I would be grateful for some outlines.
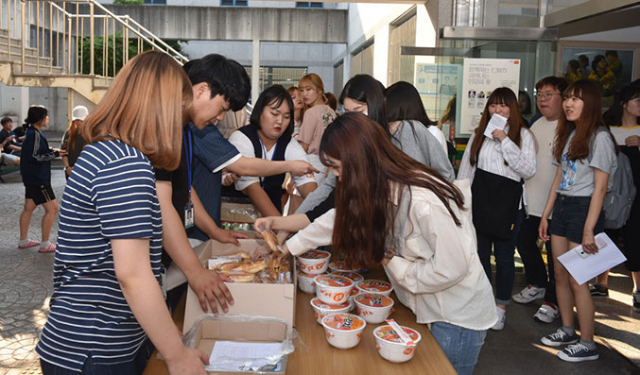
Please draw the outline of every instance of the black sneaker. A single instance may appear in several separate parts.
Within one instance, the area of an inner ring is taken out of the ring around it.
[[[554,333],[549,335],[542,338],[541,341],[544,345],[555,347],[563,345],[574,344],[578,343],[578,338],[575,333],[571,336],[561,329],[559,329]]]
[[[592,284],[594,285],[590,285],[589,289],[592,296],[597,297],[608,297],[609,294],[607,285],[605,286],[597,284]]]
[[[634,311],[639,312],[640,312],[640,291],[637,291],[633,293],[633,307]]]
[[[579,342],[578,344],[568,346],[568,347],[557,353],[557,356],[561,359],[565,361],[572,362],[578,362],[594,360],[598,359],[599,357],[597,350],[591,350]]]

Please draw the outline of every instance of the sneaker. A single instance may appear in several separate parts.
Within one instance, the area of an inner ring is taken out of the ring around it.
[[[609,294],[607,285],[605,286],[597,284],[591,284],[589,288],[590,292],[592,296],[604,297],[608,297]]]
[[[557,306],[553,304],[545,301],[534,315],[534,320],[545,323],[551,323],[559,317],[559,312]]]
[[[505,310],[498,307],[496,307],[497,313],[499,319],[492,328],[490,329],[500,331],[498,330],[503,330],[505,325],[506,319],[506,312]]]
[[[512,296],[513,300],[518,303],[525,304],[529,303],[537,299],[544,298],[546,289],[544,288],[539,288],[529,284],[519,293]]]
[[[20,249],[24,249],[37,246],[41,244],[40,243],[36,241],[32,240],[27,240],[29,241],[22,245],[19,244],[18,248]]]
[[[54,252],[56,249],[56,245],[52,243],[51,243],[45,248],[40,248],[38,251],[38,252],[43,253],[47,253]]]
[[[637,291],[633,293],[633,307],[634,311],[639,312],[640,312],[640,291]]]
[[[598,359],[599,357],[597,350],[591,350],[581,343],[576,343],[578,344],[568,346],[557,354],[559,358],[565,361],[572,362],[578,362],[594,360]]]
[[[570,344],[574,344],[578,342],[578,338],[575,333],[570,337],[566,332],[559,328],[555,333],[549,335],[542,338],[541,341],[544,345],[555,347]]]

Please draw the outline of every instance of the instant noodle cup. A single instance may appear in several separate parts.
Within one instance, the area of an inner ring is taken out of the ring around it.
[[[360,270],[359,268],[351,268],[347,266],[346,262],[342,261],[334,261],[329,264],[329,267],[332,273],[339,272],[356,272]]]
[[[397,333],[393,329],[390,325],[385,325],[374,329],[373,334],[376,340],[376,348],[379,354],[385,359],[394,363],[400,363],[408,361],[413,358],[418,344],[421,339],[421,335],[418,332],[411,328],[402,326],[401,328],[409,335],[415,345],[411,346],[403,342]]]
[[[345,313],[334,313],[324,317],[322,321],[322,325],[325,331],[326,338],[329,344],[340,349],[349,349],[358,345],[361,339],[363,330],[366,326],[366,323],[364,319],[356,315]]]
[[[329,252],[320,250],[312,250],[303,254],[298,257],[298,263],[300,270],[308,274],[315,275],[324,273],[327,269],[331,255]]]
[[[364,277],[358,273],[354,272],[351,272],[342,271],[338,272],[333,272],[330,274],[349,278],[350,279],[354,282],[354,286],[351,291],[351,293],[349,297],[349,302],[351,306],[351,310],[355,309],[355,304],[353,301],[353,297],[359,293],[359,290],[355,284],[359,282],[364,280]]]
[[[349,311],[356,309],[355,298],[361,291],[355,287],[353,287],[351,293],[348,299],[348,301],[350,306],[350,310]]]
[[[349,310],[349,303],[344,303],[339,305],[335,305],[327,304],[323,302],[316,297],[314,297],[310,302],[311,305],[314,311],[314,317],[318,324],[322,324],[322,319],[326,316],[330,314],[337,313],[347,313]]]
[[[297,274],[298,288],[302,291],[306,293],[313,294],[315,293],[315,286],[314,277],[317,275],[310,275],[299,270],[298,269]]]
[[[316,296],[322,301],[329,304],[341,304],[347,301],[354,284],[353,281],[345,277],[334,275],[322,275],[314,277],[314,281],[316,285]]]
[[[358,289],[366,293],[381,294],[387,296],[389,296],[393,290],[393,286],[388,282],[383,281],[379,280],[365,280],[356,284]]]
[[[357,308],[358,314],[371,324],[379,324],[384,322],[389,316],[391,314],[394,302],[391,298],[380,294],[360,293],[355,299],[355,303]]]

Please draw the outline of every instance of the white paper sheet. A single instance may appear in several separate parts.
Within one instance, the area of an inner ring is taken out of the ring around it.
[[[505,127],[508,119],[498,114],[493,114],[495,115],[492,115],[490,120],[485,130],[484,135],[490,139],[494,139],[492,132],[497,129],[502,130],[504,130]]]
[[[595,236],[596,242],[599,248],[598,254],[585,255],[580,245],[557,258],[580,285],[581,285],[598,275],[622,263],[627,260],[618,248],[608,236],[603,232]]]
[[[249,367],[254,370],[269,364],[268,357],[272,358],[278,356],[282,343],[261,343],[241,342],[219,341],[216,342],[210,357],[210,364],[204,368],[208,371],[248,371]],[[271,371],[278,371],[277,368]]]

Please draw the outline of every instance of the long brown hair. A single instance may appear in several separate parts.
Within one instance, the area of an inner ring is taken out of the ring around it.
[[[328,166],[332,165],[328,157],[341,161],[341,176],[336,183],[335,196],[336,213],[332,240],[334,255],[339,258],[342,254],[347,264],[369,267],[379,264],[384,255],[385,240],[392,232],[397,209],[393,202],[394,197],[401,198],[405,187],[416,186],[431,190],[443,203],[453,218],[451,223],[438,223],[442,225],[462,225],[452,208],[452,204],[463,210],[464,197],[457,187],[447,181],[436,171],[414,160],[392,144],[384,129],[378,124],[363,114],[357,113],[347,113],[337,118],[326,130],[322,138],[320,149],[321,161]]]
[[[516,145],[521,146],[521,128],[526,129],[522,121],[515,93],[510,89],[506,87],[500,87],[492,92],[487,101],[478,126],[475,130],[473,143],[471,144],[470,165],[476,165],[483,142],[485,138],[483,135],[491,117],[489,110],[489,106],[493,104],[504,104],[508,106],[510,110],[510,116],[507,123],[509,127],[507,135]]]
[[[578,160],[588,157],[590,149],[590,140],[599,126],[607,130],[602,117],[602,106],[601,91],[595,83],[581,80],[572,84],[563,91],[563,101],[574,96],[580,99],[584,102],[581,115],[577,121],[569,121],[566,117],[565,113],[560,117],[557,128],[554,142],[553,153],[554,158],[559,162],[561,161],[563,152],[569,137],[574,129],[576,132],[569,147],[567,156],[569,160]]]
[[[71,152],[76,151],[75,149],[75,145],[78,133],[79,133],[79,127],[77,121],[79,120],[75,120],[70,123],[70,125],[68,129],[68,140],[66,150],[67,152]]]
[[[96,108],[86,119],[81,131],[86,143],[92,143],[107,139],[118,139],[144,153],[156,168],[176,169],[179,165],[182,145],[183,110],[192,104],[192,89],[190,81],[181,66],[170,56],[160,52],[151,51],[135,56],[118,74],[107,92]]]
[[[298,83],[298,87],[302,86],[305,81],[309,83],[317,88],[321,96],[322,100],[324,104],[328,104],[328,99],[325,94],[324,84],[320,76],[315,73],[309,73],[301,78]]]

